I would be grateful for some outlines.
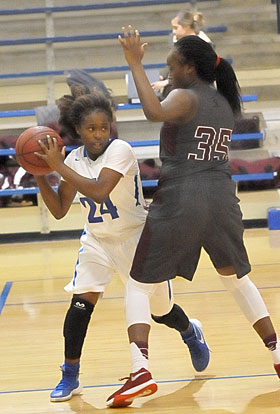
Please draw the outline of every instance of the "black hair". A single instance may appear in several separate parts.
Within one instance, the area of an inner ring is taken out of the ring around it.
[[[79,136],[76,131],[76,127],[80,126],[85,116],[92,112],[97,111],[104,112],[108,117],[110,124],[113,120],[113,116],[111,103],[109,99],[105,96],[103,92],[98,91],[90,92],[85,86],[75,85],[77,84],[71,86],[71,95],[65,95],[59,99],[57,103],[60,113],[59,123],[61,126],[63,133],[75,139],[80,137]]]
[[[200,79],[211,84],[216,81],[217,90],[226,98],[234,113],[236,115],[240,114],[241,110],[241,106],[240,87],[234,71],[230,63],[225,60],[225,59],[218,57],[212,46],[208,43],[197,36],[193,35],[188,35],[178,40],[174,46],[175,50],[179,52],[182,63],[188,63],[194,66],[197,74]]]
[[[101,92],[110,100],[113,111],[116,111],[117,107],[116,103],[112,95],[112,90],[106,87],[103,81],[100,80],[86,72],[86,70],[80,69],[72,69],[69,74],[66,81],[71,90],[72,85],[84,86],[86,93],[90,94],[91,93],[97,91]]]

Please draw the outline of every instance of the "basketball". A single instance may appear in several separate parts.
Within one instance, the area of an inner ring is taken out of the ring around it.
[[[28,172],[35,175],[44,175],[53,172],[45,161],[40,159],[36,156],[35,152],[44,154],[38,142],[39,139],[44,143],[48,142],[46,136],[49,135],[57,140],[60,150],[64,145],[62,139],[56,131],[48,127],[44,126],[37,126],[33,127],[30,127],[20,134],[17,140],[15,150],[17,163]]]

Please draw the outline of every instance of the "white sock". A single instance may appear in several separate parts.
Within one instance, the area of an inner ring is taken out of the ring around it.
[[[131,343],[130,344],[130,349],[132,368],[132,373],[134,373],[138,371],[142,368],[144,368],[148,370],[148,360],[142,353],[138,346],[133,342]]]
[[[276,349],[272,351],[271,350],[272,356],[272,357],[274,364],[280,364],[280,342],[278,338],[277,340]]]

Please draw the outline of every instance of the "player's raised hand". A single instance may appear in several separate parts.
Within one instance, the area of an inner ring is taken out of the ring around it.
[[[140,35],[138,30],[133,28],[130,24],[128,27],[122,27],[123,37],[120,34],[118,37],[120,43],[123,49],[125,57],[129,65],[137,64],[141,62],[144,55],[144,49],[149,43],[141,43]]]

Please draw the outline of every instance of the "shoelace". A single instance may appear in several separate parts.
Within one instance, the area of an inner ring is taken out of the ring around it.
[[[119,378],[119,381],[128,380],[131,378],[131,373],[130,375],[122,378]]]
[[[56,387],[55,389],[57,390],[61,390],[65,388],[66,387],[71,385],[71,381],[66,379],[67,378],[62,378],[59,383]]]

